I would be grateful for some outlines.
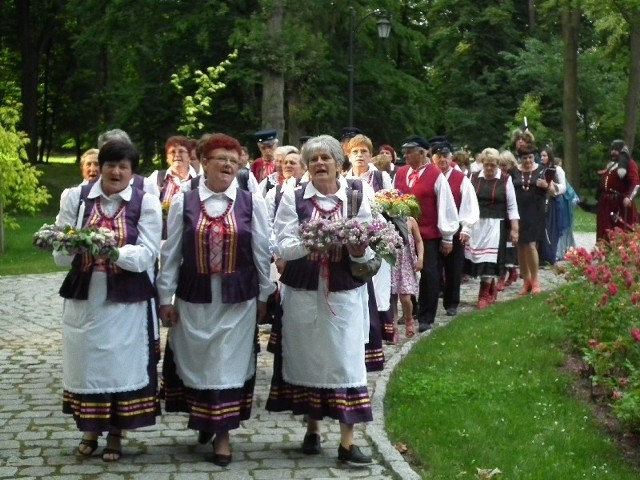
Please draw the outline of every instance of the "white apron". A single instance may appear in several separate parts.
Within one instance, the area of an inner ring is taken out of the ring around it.
[[[254,352],[257,307],[255,299],[235,304],[222,304],[221,299],[221,275],[211,275],[211,282],[213,301],[208,304],[198,304],[186,302],[176,297],[175,302],[180,318],[177,324],[169,330],[169,343],[173,352],[178,375],[187,387],[200,390],[241,388],[255,373]]]
[[[326,280],[320,278],[318,291],[311,291],[298,289],[288,286],[283,292],[282,304],[283,308],[282,333],[283,377],[286,382],[296,385],[319,388],[341,388],[367,386],[364,345],[368,342],[369,323],[367,284],[352,290],[337,292],[326,292]]]
[[[149,382],[147,371],[149,346],[147,331],[147,302],[129,303],[117,303],[105,301],[107,293],[105,272],[93,271],[87,300],[65,299],[62,320],[63,358],[63,384],[65,389],[73,393],[84,394],[111,393],[133,391],[147,386]]]
[[[383,259],[379,271],[372,278],[377,306],[378,311],[383,312],[388,311],[391,307],[390,303],[391,287],[391,266],[387,261]]]
[[[473,225],[469,240],[465,247],[465,258],[474,263],[497,263],[497,258],[499,245],[502,220],[497,218],[481,218]]]

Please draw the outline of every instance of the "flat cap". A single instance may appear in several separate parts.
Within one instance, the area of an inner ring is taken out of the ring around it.
[[[402,145],[402,149],[409,148],[413,148],[418,147],[428,149],[430,145],[428,141],[421,137],[417,135],[411,135],[405,139]]]
[[[254,133],[254,137],[259,144],[268,145],[272,145],[278,141],[277,136],[277,131],[274,129],[266,129],[264,130],[258,131]]]

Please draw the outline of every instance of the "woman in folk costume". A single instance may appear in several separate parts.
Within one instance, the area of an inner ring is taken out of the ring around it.
[[[332,247],[329,251],[309,249],[303,245],[299,235],[300,224],[312,219],[334,220],[350,217],[363,222],[372,220],[368,197],[362,194],[362,181],[346,180],[339,175],[345,158],[340,143],[332,137],[324,135],[308,140],[302,151],[302,158],[307,165],[311,180],[298,189],[285,191],[276,214],[274,227],[281,259],[286,262],[280,281],[287,286],[283,293],[282,344],[282,359],[281,372],[275,370],[266,409],[277,412],[287,411],[307,416],[307,430],[301,449],[306,454],[319,454],[321,450],[320,421],[325,417],[336,419],[340,424],[339,461],[353,465],[366,465],[372,462],[354,443],[354,424],[373,420],[367,385],[364,346],[367,340],[369,328],[368,292],[361,270],[365,272],[375,253],[368,247]]]
[[[58,226],[103,227],[113,231],[117,240],[117,252],[108,258],[96,257],[87,254],[72,256],[54,253],[57,265],[72,265],[59,292],[65,298],[62,323],[63,355],[63,412],[73,415],[79,429],[84,433],[77,452],[88,457],[97,449],[99,435],[108,432],[102,455],[103,461],[118,461],[122,455],[121,438],[124,430],[153,425],[160,411],[157,395],[158,330],[154,304],[153,269],[158,255],[162,225],[160,202],[157,197],[131,186],[130,182],[139,162],[138,152],[131,143],[113,140],[102,145],[98,157],[101,176],[97,181],[69,189],[56,221]]]
[[[480,277],[480,286],[477,307],[481,309],[496,301],[497,296],[496,279],[506,271],[507,238],[515,244],[519,237],[519,216],[515,193],[511,177],[499,168],[500,154],[496,149],[488,148],[482,151],[483,171],[471,175],[470,180],[475,190],[480,210],[480,218],[472,227],[469,240],[465,246],[465,269],[468,274],[474,277]]]
[[[391,296],[391,267],[389,263],[382,262],[379,271],[372,279],[371,286],[374,292],[370,292],[371,324],[369,343],[366,347],[367,371],[381,371],[384,366],[384,355],[382,347],[382,340],[389,342],[394,342],[394,323],[390,300]],[[358,134],[349,140],[344,148],[347,152],[351,167],[345,174],[345,178],[358,178],[372,187],[366,190],[370,195],[369,201],[373,201],[374,193],[380,190],[392,188],[391,178],[388,173],[378,170],[371,162],[372,142],[366,135]]]
[[[163,378],[167,411],[181,411],[189,413],[188,427],[199,431],[198,442],[204,444],[213,440],[213,463],[226,467],[232,460],[229,430],[238,428],[241,421],[250,418],[256,371],[257,317],[264,316],[267,296],[276,288],[269,280],[269,230],[264,199],[258,194],[252,194],[237,187],[236,177],[242,147],[237,140],[224,134],[205,136],[199,148],[206,179],[196,189],[175,195],[168,214],[168,237],[161,251],[161,268],[157,282],[160,301],[160,316],[164,326],[170,327],[163,365]]]

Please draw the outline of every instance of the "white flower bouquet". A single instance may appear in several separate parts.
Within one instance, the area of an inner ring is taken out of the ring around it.
[[[33,245],[39,248],[50,252],[55,251],[67,255],[72,255],[88,253],[93,256],[100,257],[107,257],[113,260],[118,258],[117,244],[114,232],[106,228],[100,227],[90,227],[78,229],[68,226],[61,227],[54,225],[44,224],[33,236]]]

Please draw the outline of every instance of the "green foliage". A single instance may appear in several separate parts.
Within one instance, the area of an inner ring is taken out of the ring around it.
[[[46,205],[50,197],[45,188],[39,185],[40,172],[26,162],[26,154],[24,148],[27,142],[25,134],[15,129],[19,118],[20,105],[6,102],[0,106],[0,203],[3,215],[1,219],[3,225],[13,229],[19,227],[14,216],[19,213],[35,214],[41,206]]]
[[[227,86],[219,79],[237,56],[237,50],[228,55],[227,59],[215,67],[211,66],[204,71],[197,69],[191,73],[189,66],[185,65],[180,68],[177,73],[172,74],[171,83],[183,99],[182,103],[183,109],[181,121],[177,130],[187,136],[193,136],[204,127],[202,117],[212,115],[213,99],[215,94]],[[193,94],[185,93],[185,83],[196,89]]]

